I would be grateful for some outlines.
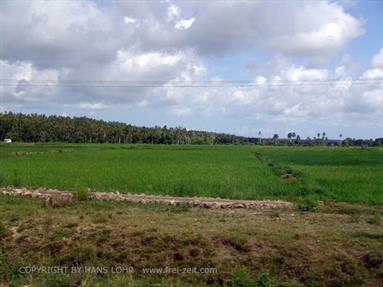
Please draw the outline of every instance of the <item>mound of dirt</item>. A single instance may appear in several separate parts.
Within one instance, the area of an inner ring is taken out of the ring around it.
[[[216,198],[198,197],[184,197],[164,196],[140,194],[122,194],[118,192],[90,192],[90,200],[111,201],[124,201],[140,203],[156,203],[174,205],[188,204],[196,207],[205,208],[217,208],[234,209],[238,208],[257,209],[290,209],[294,208],[294,204],[285,201],[275,200],[277,201],[267,200],[260,201],[256,200],[236,200]],[[17,188],[11,187],[7,187],[5,188],[0,188],[0,194],[6,194],[10,195],[45,199],[48,206],[55,207],[61,206],[72,202],[75,198],[73,193],[68,191],[61,191],[53,189],[40,188],[36,189]]]

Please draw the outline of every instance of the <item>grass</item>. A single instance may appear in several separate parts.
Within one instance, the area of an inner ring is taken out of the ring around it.
[[[383,150],[379,148],[305,147],[227,146],[129,145],[65,144],[14,144],[0,146],[0,185],[4,186],[8,185],[34,187],[48,187],[76,191],[80,193],[89,188],[98,191],[113,191],[183,196],[205,196],[240,199],[285,199],[304,203],[308,201],[343,201],[352,203],[383,204]]]
[[[352,203],[383,204],[383,170],[383,148],[330,148],[326,147],[304,148],[278,147],[276,148],[260,148],[260,152],[276,165],[287,165],[291,168],[297,170],[305,175],[307,180],[314,186],[311,191],[318,194],[318,197],[338,201],[344,201]]]
[[[382,213],[382,208],[350,206],[356,213],[363,211],[358,222],[350,221],[350,213],[344,211],[346,206],[332,208],[330,213],[320,206],[316,212],[302,213],[292,210],[268,211],[237,210],[230,212],[226,210],[211,210],[151,204],[147,205],[117,202],[78,201],[71,205],[54,209],[45,207],[40,200],[4,196],[0,197],[0,285],[13,286],[229,286],[265,286],[269,287],[296,286],[381,286],[383,262],[383,226],[366,223],[370,214]],[[48,274],[43,272],[24,273],[19,270],[26,266],[54,266],[83,268],[77,273],[65,272]],[[166,268],[216,268],[216,272],[206,273],[173,273],[159,274],[144,272],[150,268]],[[113,273],[109,270],[130,266],[134,272]],[[105,268],[110,271],[94,273],[84,270],[91,267]]]

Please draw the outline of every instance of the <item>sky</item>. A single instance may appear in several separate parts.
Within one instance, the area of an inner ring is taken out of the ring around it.
[[[309,0],[305,1],[289,0],[258,1],[254,0],[157,0],[126,1],[58,0],[0,0],[0,111],[81,116],[129,123],[141,126],[180,126],[193,129],[231,133],[247,136],[257,136],[260,130],[265,138],[277,133],[281,138],[294,131],[302,138],[313,137],[325,131],[329,138],[349,137],[354,138],[383,138],[383,0]]]

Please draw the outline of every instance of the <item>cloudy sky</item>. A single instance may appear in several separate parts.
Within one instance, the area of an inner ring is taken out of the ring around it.
[[[164,125],[256,136],[260,129],[265,137],[277,133],[282,137],[293,130],[303,137],[313,136],[325,130],[330,138],[337,138],[340,132],[345,137],[367,138],[383,137],[383,1],[365,0],[314,1],[276,0],[269,1],[245,0],[120,1],[62,0],[45,1],[0,0],[0,111],[54,114],[75,116],[82,115],[108,120],[116,120],[139,125]]]

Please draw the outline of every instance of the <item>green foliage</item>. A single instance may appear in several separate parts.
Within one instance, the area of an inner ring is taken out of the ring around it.
[[[275,280],[270,274],[269,271],[263,271],[265,272],[261,272],[255,280],[255,286],[260,287],[272,287],[276,285]]]
[[[85,201],[90,199],[90,191],[88,191],[88,190],[84,188],[81,188],[79,189],[75,192],[75,196],[76,200],[81,201]]]
[[[12,185],[15,187],[20,187],[22,184],[21,178],[19,177],[18,172],[17,170],[13,170],[13,176]]]
[[[282,178],[283,179],[289,180],[289,179],[293,180],[302,178],[303,177],[303,173],[301,171],[293,169],[294,168],[283,166],[285,167],[281,167],[277,166],[279,167],[273,167],[272,169],[273,173]]]
[[[382,151],[377,148],[358,149],[354,148],[304,147],[282,147],[217,145],[213,146],[171,145],[51,144],[15,144],[13,145],[0,145],[1,173],[3,177],[2,186],[12,185],[17,186],[45,187],[76,191],[84,194],[88,188],[105,192],[111,191],[182,196],[203,196],[242,199],[285,199],[305,205],[304,199],[309,198],[307,209],[315,207],[310,201],[343,201],[352,203],[383,204],[383,194],[380,189],[383,184],[383,160]],[[85,199],[88,195],[82,194],[78,198]]]
[[[232,277],[230,286],[235,287],[252,287],[254,286],[254,282],[249,276],[245,267],[241,266],[238,266],[232,273]]]
[[[317,201],[311,198],[305,198],[302,202],[298,204],[298,208],[300,211],[311,212],[316,211]]]
[[[49,116],[33,114],[32,115],[10,113],[0,113],[0,140],[6,138],[10,138],[15,141],[30,142],[60,142],[83,143],[136,143],[159,144],[217,144],[256,143],[257,139],[226,134],[201,131],[189,131],[184,128],[168,128],[167,126],[150,128],[146,127],[138,127],[119,122],[107,122],[84,117],[79,117]]]
[[[273,287],[277,286],[275,278],[274,278],[270,275],[269,271],[264,271],[260,273],[254,278],[248,274],[247,269],[242,266],[238,266],[240,267],[236,267],[232,273],[232,277],[230,282],[230,286],[235,287]]]

